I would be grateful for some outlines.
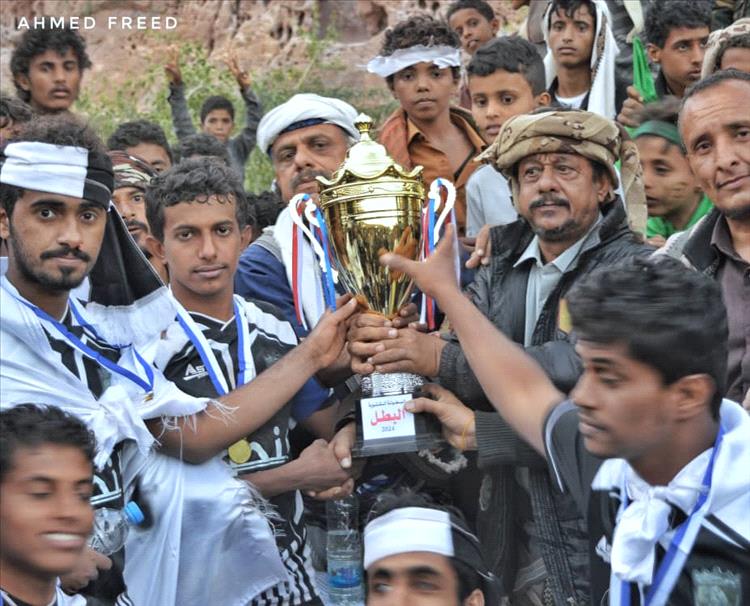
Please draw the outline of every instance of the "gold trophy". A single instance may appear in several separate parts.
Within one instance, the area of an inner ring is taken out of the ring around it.
[[[391,320],[409,301],[413,285],[407,276],[379,265],[379,257],[386,252],[396,252],[413,260],[422,259],[428,205],[420,165],[408,173],[388,155],[384,147],[370,138],[371,118],[361,113],[355,123],[361,135],[360,141],[349,149],[345,161],[330,179],[319,177],[321,192],[317,204],[308,199],[304,212],[309,226],[319,234],[319,241],[312,244],[332,290],[332,282],[337,281],[365,307]],[[404,403],[412,399],[426,381],[424,377],[410,373],[375,373],[361,378],[362,397],[357,404],[357,439],[354,456],[370,456],[436,448],[443,443],[439,422],[431,415],[414,415],[404,409]],[[442,206],[442,211],[432,227],[435,234],[450,213],[456,194],[451,183],[439,179],[448,192],[446,203],[440,203],[439,186],[430,189],[434,196],[431,217],[435,217],[435,206]],[[293,212],[296,224],[303,226],[298,212]],[[310,229],[305,227],[308,237],[312,236]]]

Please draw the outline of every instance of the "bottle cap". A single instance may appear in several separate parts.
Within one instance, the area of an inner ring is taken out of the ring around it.
[[[145,516],[139,506],[134,502],[129,502],[124,506],[123,512],[125,516],[129,523],[133,525],[140,525],[145,520]]]

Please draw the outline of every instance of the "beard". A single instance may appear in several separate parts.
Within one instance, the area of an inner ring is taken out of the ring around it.
[[[576,236],[582,235],[583,231],[580,226],[573,218],[567,220],[561,225],[548,229],[541,228],[530,222],[533,233],[538,236],[540,240],[548,242],[558,242],[571,240]]]
[[[566,241],[577,235],[583,231],[577,221],[573,218],[569,218],[560,225],[553,228],[546,229],[538,226],[533,221],[528,220],[534,234],[538,236],[540,240],[548,242],[555,242]],[[543,195],[530,203],[529,208],[529,213],[538,208],[552,205],[564,207],[570,210],[571,206],[569,201],[561,196],[547,195]]]
[[[64,292],[69,291],[79,286],[90,272],[90,266],[79,275],[74,274],[74,268],[61,268],[59,276],[33,267],[30,257],[17,238],[11,237],[7,242],[12,251],[15,264],[19,272],[27,282],[34,283],[51,292]],[[72,255],[87,263],[91,263],[91,257],[82,251],[68,247],[62,248],[50,251],[46,251],[39,256],[43,260],[68,255]],[[11,236],[13,232],[11,227]]]

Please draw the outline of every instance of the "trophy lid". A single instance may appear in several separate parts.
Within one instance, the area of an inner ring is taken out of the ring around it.
[[[411,171],[406,171],[389,156],[385,147],[372,139],[370,135],[373,125],[372,118],[361,112],[356,118],[354,123],[360,134],[360,141],[348,149],[344,163],[336,171],[330,180],[323,177],[316,178],[326,189],[347,183],[376,179],[388,173],[395,177],[412,180],[421,178],[422,166],[417,166]]]

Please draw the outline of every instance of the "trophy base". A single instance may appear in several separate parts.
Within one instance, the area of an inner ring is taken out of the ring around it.
[[[404,404],[420,395],[420,388],[426,382],[424,377],[409,373],[374,373],[362,379],[362,397],[356,404],[356,440],[351,454],[355,457],[366,457],[390,454],[414,452],[425,449],[435,449],[445,444],[442,434],[440,423],[434,415],[425,413],[414,415],[403,408]]]

